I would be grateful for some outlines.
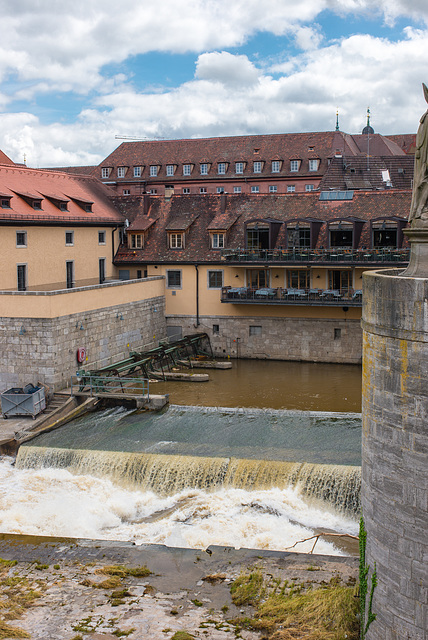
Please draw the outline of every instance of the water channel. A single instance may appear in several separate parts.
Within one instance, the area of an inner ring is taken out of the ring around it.
[[[172,546],[204,548],[211,544],[283,550],[321,530],[356,534],[359,506],[361,419],[361,368],[356,366],[257,361],[234,362],[231,370],[212,370],[209,383],[152,383],[151,393],[170,393],[170,407],[160,414],[131,412],[119,407],[92,414],[56,431],[40,436],[21,448],[15,467],[5,460],[0,463],[0,531],[8,532],[124,540],[140,543],[162,543]],[[317,553],[341,553],[330,542],[319,541]],[[311,542],[298,545],[297,551],[309,551]]]

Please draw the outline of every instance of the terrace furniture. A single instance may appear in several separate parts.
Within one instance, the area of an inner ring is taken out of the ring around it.
[[[338,300],[342,298],[342,293],[338,290],[325,290],[321,293],[320,297],[325,299],[328,300]]]
[[[255,291],[255,297],[258,298],[271,299],[276,297],[276,289],[270,288],[262,288]]]

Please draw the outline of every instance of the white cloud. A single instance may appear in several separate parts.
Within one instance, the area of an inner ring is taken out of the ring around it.
[[[260,72],[244,55],[233,55],[225,51],[221,52],[206,53],[199,56],[196,65],[196,77],[201,80],[205,80],[217,82],[228,85],[240,86],[241,85],[250,85],[257,82]]]

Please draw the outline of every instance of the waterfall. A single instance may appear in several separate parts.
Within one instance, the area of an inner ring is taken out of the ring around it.
[[[172,455],[28,446],[20,448],[15,466],[22,469],[59,468],[66,469],[76,475],[91,475],[97,477],[107,477],[117,485],[131,489],[150,490],[161,496],[172,495],[186,488],[195,488],[213,492],[220,488],[238,488],[248,490],[295,487],[309,499],[320,500],[331,505],[340,512],[356,516],[360,510],[360,488],[361,476],[360,467],[355,466],[293,462],[270,460],[240,459],[232,457],[202,457],[183,455]]]

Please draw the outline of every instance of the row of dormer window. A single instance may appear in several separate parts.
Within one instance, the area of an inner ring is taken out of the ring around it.
[[[25,202],[35,210],[42,210],[42,204],[43,198],[32,197],[31,195],[18,194]],[[63,200],[51,197],[48,199],[61,211],[68,211],[68,204],[69,200]],[[11,205],[12,196],[1,196],[0,205],[1,209],[8,209],[12,208]],[[92,203],[75,199],[74,201],[86,212],[92,212]]]
[[[196,165],[192,163],[187,163],[182,165],[182,176],[190,176],[193,174]],[[177,175],[178,164],[167,164],[165,169],[166,177],[172,177]],[[252,173],[257,174],[262,173],[266,163],[263,161],[254,161],[252,164]],[[229,171],[230,163],[226,162],[219,162],[217,165],[217,175],[224,175]],[[247,166],[247,162],[240,161],[234,163],[235,175],[243,174]],[[199,174],[203,176],[209,174],[212,166],[210,163],[199,163]],[[319,169],[320,159],[309,159],[308,164],[308,171],[315,172]],[[279,173],[283,165],[283,161],[277,160],[271,161],[271,173]],[[302,164],[301,160],[290,160],[289,168],[290,172],[298,172]],[[161,165],[154,164],[149,166],[149,177],[157,177],[160,171]],[[117,169],[117,178],[125,178],[130,167],[120,165]],[[145,170],[145,166],[133,166],[133,178],[140,178]],[[102,167],[101,172],[101,178],[106,179],[110,177],[113,171],[113,167]]]

